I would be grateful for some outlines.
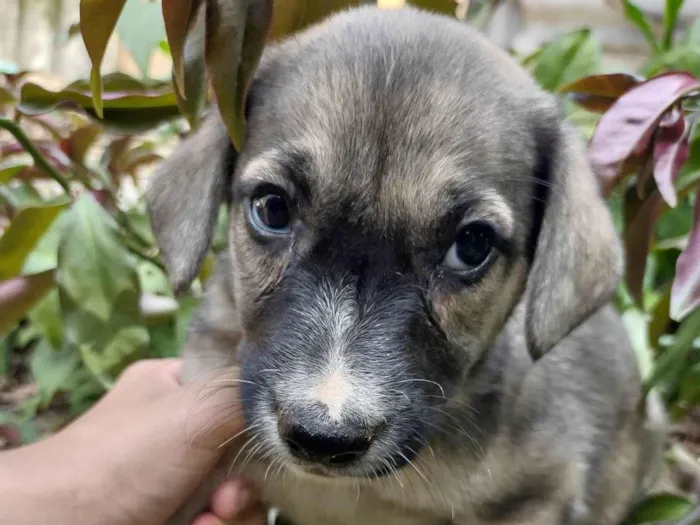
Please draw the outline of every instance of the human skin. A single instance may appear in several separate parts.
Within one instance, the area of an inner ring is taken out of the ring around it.
[[[244,428],[237,396],[237,369],[219,371],[182,387],[179,381],[181,362],[177,359],[142,360],[127,368],[110,391],[86,413],[59,432],[34,444],[0,453],[0,514],[6,522],[15,525],[71,525],[78,523],[113,525],[162,525],[214,467],[224,452],[220,445]],[[214,525],[224,523],[247,525],[265,525],[265,511],[258,502],[256,489],[243,479],[232,478],[223,483],[213,495],[210,504],[211,512],[198,516],[192,525]]]

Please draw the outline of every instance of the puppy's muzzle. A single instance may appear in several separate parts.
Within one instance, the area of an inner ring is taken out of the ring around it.
[[[335,421],[316,418],[300,410],[292,412],[286,411],[279,414],[278,421],[278,430],[281,438],[291,454],[299,460],[329,468],[336,468],[348,466],[362,458],[370,448],[380,427],[372,427],[350,421]]]

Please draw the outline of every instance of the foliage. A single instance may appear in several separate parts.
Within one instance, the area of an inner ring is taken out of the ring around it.
[[[92,76],[58,90],[45,88],[27,72],[5,69],[0,79],[0,218],[0,262],[0,381],[36,383],[36,389],[11,411],[0,413],[0,435],[29,442],[41,433],[33,424],[36,414],[60,413],[50,431],[85,410],[108,388],[127,364],[142,357],[175,355],[182,344],[190,314],[197,305],[215,253],[225,245],[225,211],[199,278],[188,291],[175,297],[155,245],[139,189],[151,165],[197,124],[205,108],[216,101],[235,147],[241,149],[245,134],[243,106],[248,85],[266,44],[292,34],[336,10],[366,2],[358,0],[270,0],[250,2],[239,0],[165,0],[143,3],[138,0],[81,0],[80,33],[92,62]],[[638,353],[646,389],[659,388],[677,421],[700,403],[700,204],[700,131],[696,124],[700,109],[700,20],[678,35],[676,24],[682,0],[668,0],[661,28],[650,21],[632,1],[622,0],[622,11],[649,43],[650,57],[638,73],[602,74],[602,47],[591,30],[583,28],[561,36],[521,61],[544,88],[558,94],[590,142],[590,156],[623,236],[627,254],[626,273],[616,301]],[[114,32],[125,42],[141,73],[138,79],[120,73],[100,74],[101,63],[109,39]],[[632,517],[633,523],[679,518],[691,508],[684,498],[664,494],[645,503]],[[151,79],[147,66],[156,47],[172,54],[172,79]],[[499,1],[468,2],[466,22],[482,26]],[[415,0],[408,3],[450,14],[460,15],[454,0]],[[6,423],[14,423],[20,432],[11,433]]]

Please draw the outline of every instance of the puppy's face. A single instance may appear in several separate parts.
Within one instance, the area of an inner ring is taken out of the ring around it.
[[[607,214],[585,165],[568,157],[569,137],[565,136],[554,104],[508,59],[458,22],[409,10],[391,13],[365,9],[344,14],[267,53],[252,87],[248,107],[247,146],[236,161],[230,190],[230,248],[232,292],[245,337],[236,354],[242,369],[242,397],[247,421],[263,449],[278,459],[317,474],[368,477],[386,474],[412,460],[450,421],[449,403],[469,387],[470,375],[529,286],[531,299],[528,333],[534,355],[545,351],[607,297],[616,277],[616,247]],[[575,222],[591,211],[590,221],[602,223],[602,242],[578,241],[585,221]],[[580,268],[580,257],[606,264],[596,291],[591,276]],[[209,123],[207,145],[222,140],[223,126]],[[541,308],[568,307],[553,321],[541,319]],[[538,253],[559,238],[564,256]],[[165,249],[170,268],[189,264]],[[560,183],[558,171],[583,173]],[[565,208],[574,223],[564,227],[547,216],[562,222]],[[563,286],[541,286],[565,273]],[[160,232],[157,202],[152,205],[156,234]]]

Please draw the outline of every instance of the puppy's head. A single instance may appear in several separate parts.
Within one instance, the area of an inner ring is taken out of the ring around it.
[[[493,342],[516,305],[524,302],[528,346],[534,357],[539,357],[611,297],[620,269],[619,248],[609,213],[586,163],[578,138],[563,124],[556,105],[511,59],[458,21],[413,10],[386,11],[364,8],[341,14],[266,52],[251,89],[247,110],[248,132],[245,150],[235,156],[216,113],[162,166],[149,195],[153,227],[175,284],[189,282],[207,248],[217,209],[222,199],[230,204],[230,283],[245,337],[236,354],[243,372],[242,396],[247,420],[267,450],[290,463],[319,473],[358,476],[380,475],[411,460],[449,417],[443,407],[469,383],[471,370]]]

